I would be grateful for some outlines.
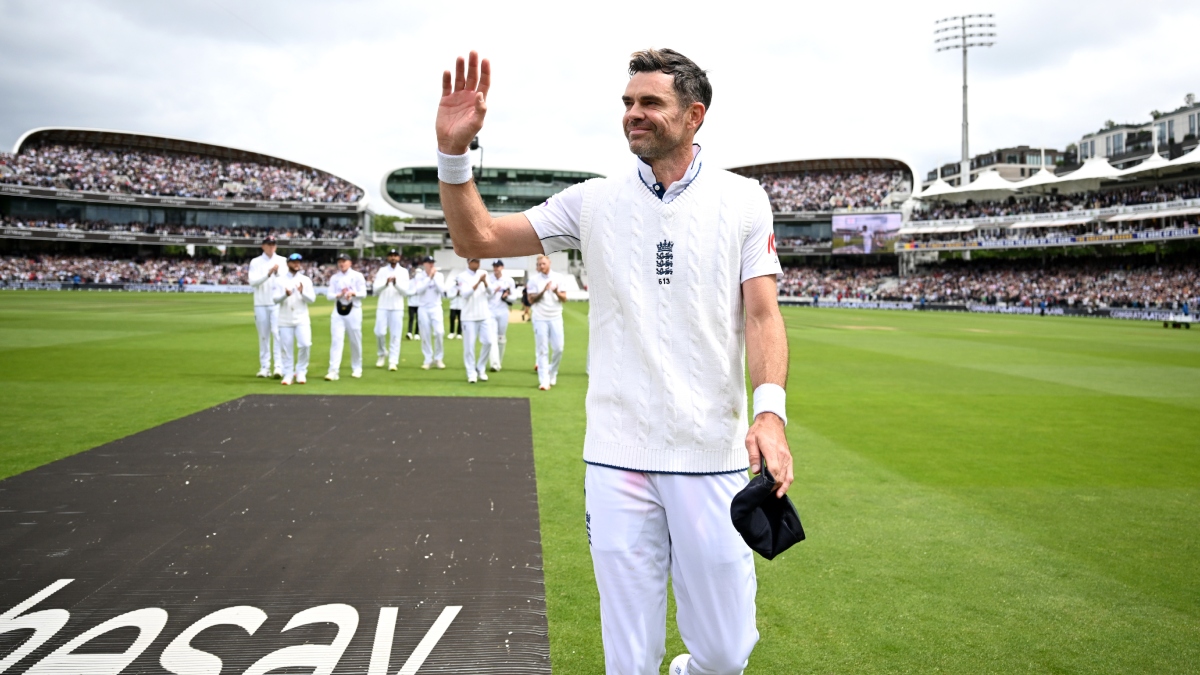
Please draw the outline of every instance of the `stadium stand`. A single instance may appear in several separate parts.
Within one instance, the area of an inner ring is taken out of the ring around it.
[[[215,236],[249,238],[260,238],[269,233],[281,239],[298,240],[327,239],[354,240],[360,232],[359,227],[340,227],[333,225],[295,229],[215,226],[203,227],[169,224],[151,224],[142,222],[116,223],[105,221],[76,221],[72,219],[45,220],[0,216],[0,227],[5,227],[86,232],[122,232],[157,235],[198,236]]]
[[[1200,198],[1200,179],[1180,181],[1169,181],[1161,183],[1087,191],[1068,195],[1036,195],[1020,199],[1015,197],[1002,201],[985,201],[957,204],[942,202],[933,204],[929,209],[913,211],[912,220],[919,221],[978,218],[1071,211],[1167,202]]]
[[[758,180],[769,196],[774,213],[828,213],[841,210],[874,210],[897,206],[911,194],[913,182],[912,169],[906,164],[897,160],[868,158],[802,160],[738,167],[730,171]]]
[[[1127,256],[1084,260],[1060,258],[1045,263],[1039,259],[972,261],[945,261],[939,265],[917,269],[915,273],[902,279],[897,277],[894,268],[886,266],[847,268],[813,267],[788,267],[780,277],[781,296],[819,297],[822,301],[877,300],[960,304],[1003,304],[1013,306],[1036,306],[1044,302],[1049,307],[1098,308],[1146,308],[1177,309],[1185,303],[1194,308],[1200,298],[1200,272],[1195,260],[1186,258],[1156,263],[1152,257]]]
[[[247,262],[235,262],[195,259],[184,257],[162,257],[138,259],[104,258],[92,256],[64,255],[10,256],[0,256],[0,282],[7,284],[18,282],[48,282],[98,284],[179,284],[182,277],[184,284],[247,285]],[[306,274],[320,287],[337,271],[336,263],[305,262],[303,266]],[[366,258],[355,262],[355,267],[369,279],[387,261],[382,258]],[[410,268],[418,263],[411,260],[402,260],[402,264]]]
[[[0,155],[0,183],[36,187],[149,196],[165,196],[210,199],[235,199],[275,201],[355,203],[364,196],[360,189],[337,177],[317,170],[247,161],[236,161],[166,150],[148,151],[129,147],[37,142],[22,146],[19,154]]]
[[[805,171],[801,172],[764,174],[758,178],[767,193],[774,212],[823,212],[842,208],[865,209],[877,209],[883,206],[885,198],[898,191],[903,182],[903,175],[901,171],[864,169],[857,171]]]

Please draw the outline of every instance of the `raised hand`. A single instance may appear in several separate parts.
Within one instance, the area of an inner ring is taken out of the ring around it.
[[[467,152],[470,143],[482,128],[486,111],[486,98],[490,84],[490,62],[486,59],[480,60],[477,52],[471,51],[467,63],[461,56],[457,59],[453,83],[450,71],[444,71],[442,81],[442,94],[436,118],[436,130],[439,150],[446,154],[460,155]]]

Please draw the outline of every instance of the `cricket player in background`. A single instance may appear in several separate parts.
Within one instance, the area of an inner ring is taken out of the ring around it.
[[[258,335],[260,368],[256,377],[268,377],[272,376],[271,363],[272,352],[274,356],[274,375],[282,378],[281,356],[278,327],[278,307],[274,300],[275,284],[286,269],[287,262],[285,258],[276,254],[277,242],[273,235],[268,234],[262,241],[261,246],[263,254],[251,260],[248,273],[249,282],[253,290],[253,300],[255,316],[255,323]]]
[[[489,306],[493,319],[495,334],[490,352],[490,364],[493,371],[501,370],[507,340],[506,335],[508,328],[512,298],[515,293],[515,285],[512,279],[504,274],[504,264],[502,260],[495,260],[492,265],[494,273],[488,278],[489,296]]]
[[[562,304],[566,299],[566,292],[560,289],[558,276],[551,271],[551,264],[548,255],[539,255],[536,262],[537,270],[527,281],[526,288],[532,309],[532,318],[535,340],[535,346],[540,390],[549,390],[556,382],[565,342],[562,317]]]
[[[335,303],[331,316],[331,339],[329,371],[325,377],[326,381],[338,381],[345,339],[349,335],[351,358],[351,378],[362,378],[362,298],[366,296],[366,282],[364,276],[352,267],[352,261],[348,254],[343,253],[338,256],[337,263],[338,271],[329,279],[326,298]]]
[[[480,269],[480,260],[472,257],[468,262],[468,269],[458,275],[455,284],[459,298],[463,299],[461,322],[463,333],[463,354],[468,383],[474,383],[478,380],[487,381],[486,364],[491,350],[493,337],[495,332],[488,300],[489,296],[488,277],[486,272]],[[477,339],[480,344],[477,357],[476,348]]]
[[[315,287],[312,281],[302,270],[302,255],[293,252],[287,259],[287,271],[275,286],[275,296],[279,309],[278,323],[282,347],[282,385],[305,384],[312,342],[311,324],[308,306],[316,301]]]
[[[440,369],[444,369],[443,350],[444,329],[443,324],[442,299],[448,286],[443,274],[437,270],[433,256],[427,256],[412,281],[411,289],[414,303],[418,306],[418,328],[420,336],[423,358],[422,369],[428,370],[433,365]]]
[[[378,300],[376,312],[376,323],[374,332],[377,340],[377,358],[376,367],[383,367],[386,359],[389,372],[397,370],[400,357],[401,335],[404,326],[405,310],[405,300],[409,292],[410,282],[409,270],[400,264],[400,255],[398,250],[392,249],[387,252],[387,264],[379,268],[373,280],[373,291]]]

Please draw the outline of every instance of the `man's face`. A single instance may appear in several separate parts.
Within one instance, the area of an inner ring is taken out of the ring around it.
[[[274,255],[277,248],[277,244],[264,243],[261,247],[265,255],[269,257]]]
[[[394,266],[398,264],[400,260],[400,255],[387,255],[387,261],[389,265]]]
[[[503,266],[493,266],[494,276],[498,279],[502,277],[503,273]]]
[[[673,75],[660,72],[635,73],[630,79],[622,98],[625,108],[622,124],[631,152],[644,159],[656,159],[665,156],[688,139],[689,130],[693,133],[703,119],[703,105],[697,104],[687,107],[681,106],[673,85]]]
[[[290,272],[295,273],[301,269],[301,265],[300,261],[288,260],[287,266]]]
[[[536,266],[538,271],[543,274],[548,274],[551,266],[549,258],[542,257],[537,260]]]
[[[427,275],[432,276],[434,273],[435,263],[431,262],[423,262],[423,268]]]
[[[470,260],[468,263],[469,270],[473,272],[477,272],[480,266],[480,262],[477,260]]]
[[[351,267],[351,261],[344,259],[339,259],[337,262],[337,266],[340,272],[344,272],[348,271]]]

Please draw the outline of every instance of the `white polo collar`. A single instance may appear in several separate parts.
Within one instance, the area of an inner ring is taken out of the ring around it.
[[[657,180],[651,166],[639,157],[636,159],[639,176],[648,189],[664,203],[670,203],[673,199],[682,194],[699,173],[702,165],[701,155],[701,146],[694,143],[692,147],[693,155],[693,161],[689,166],[685,174],[680,180],[673,183],[666,190]]]

